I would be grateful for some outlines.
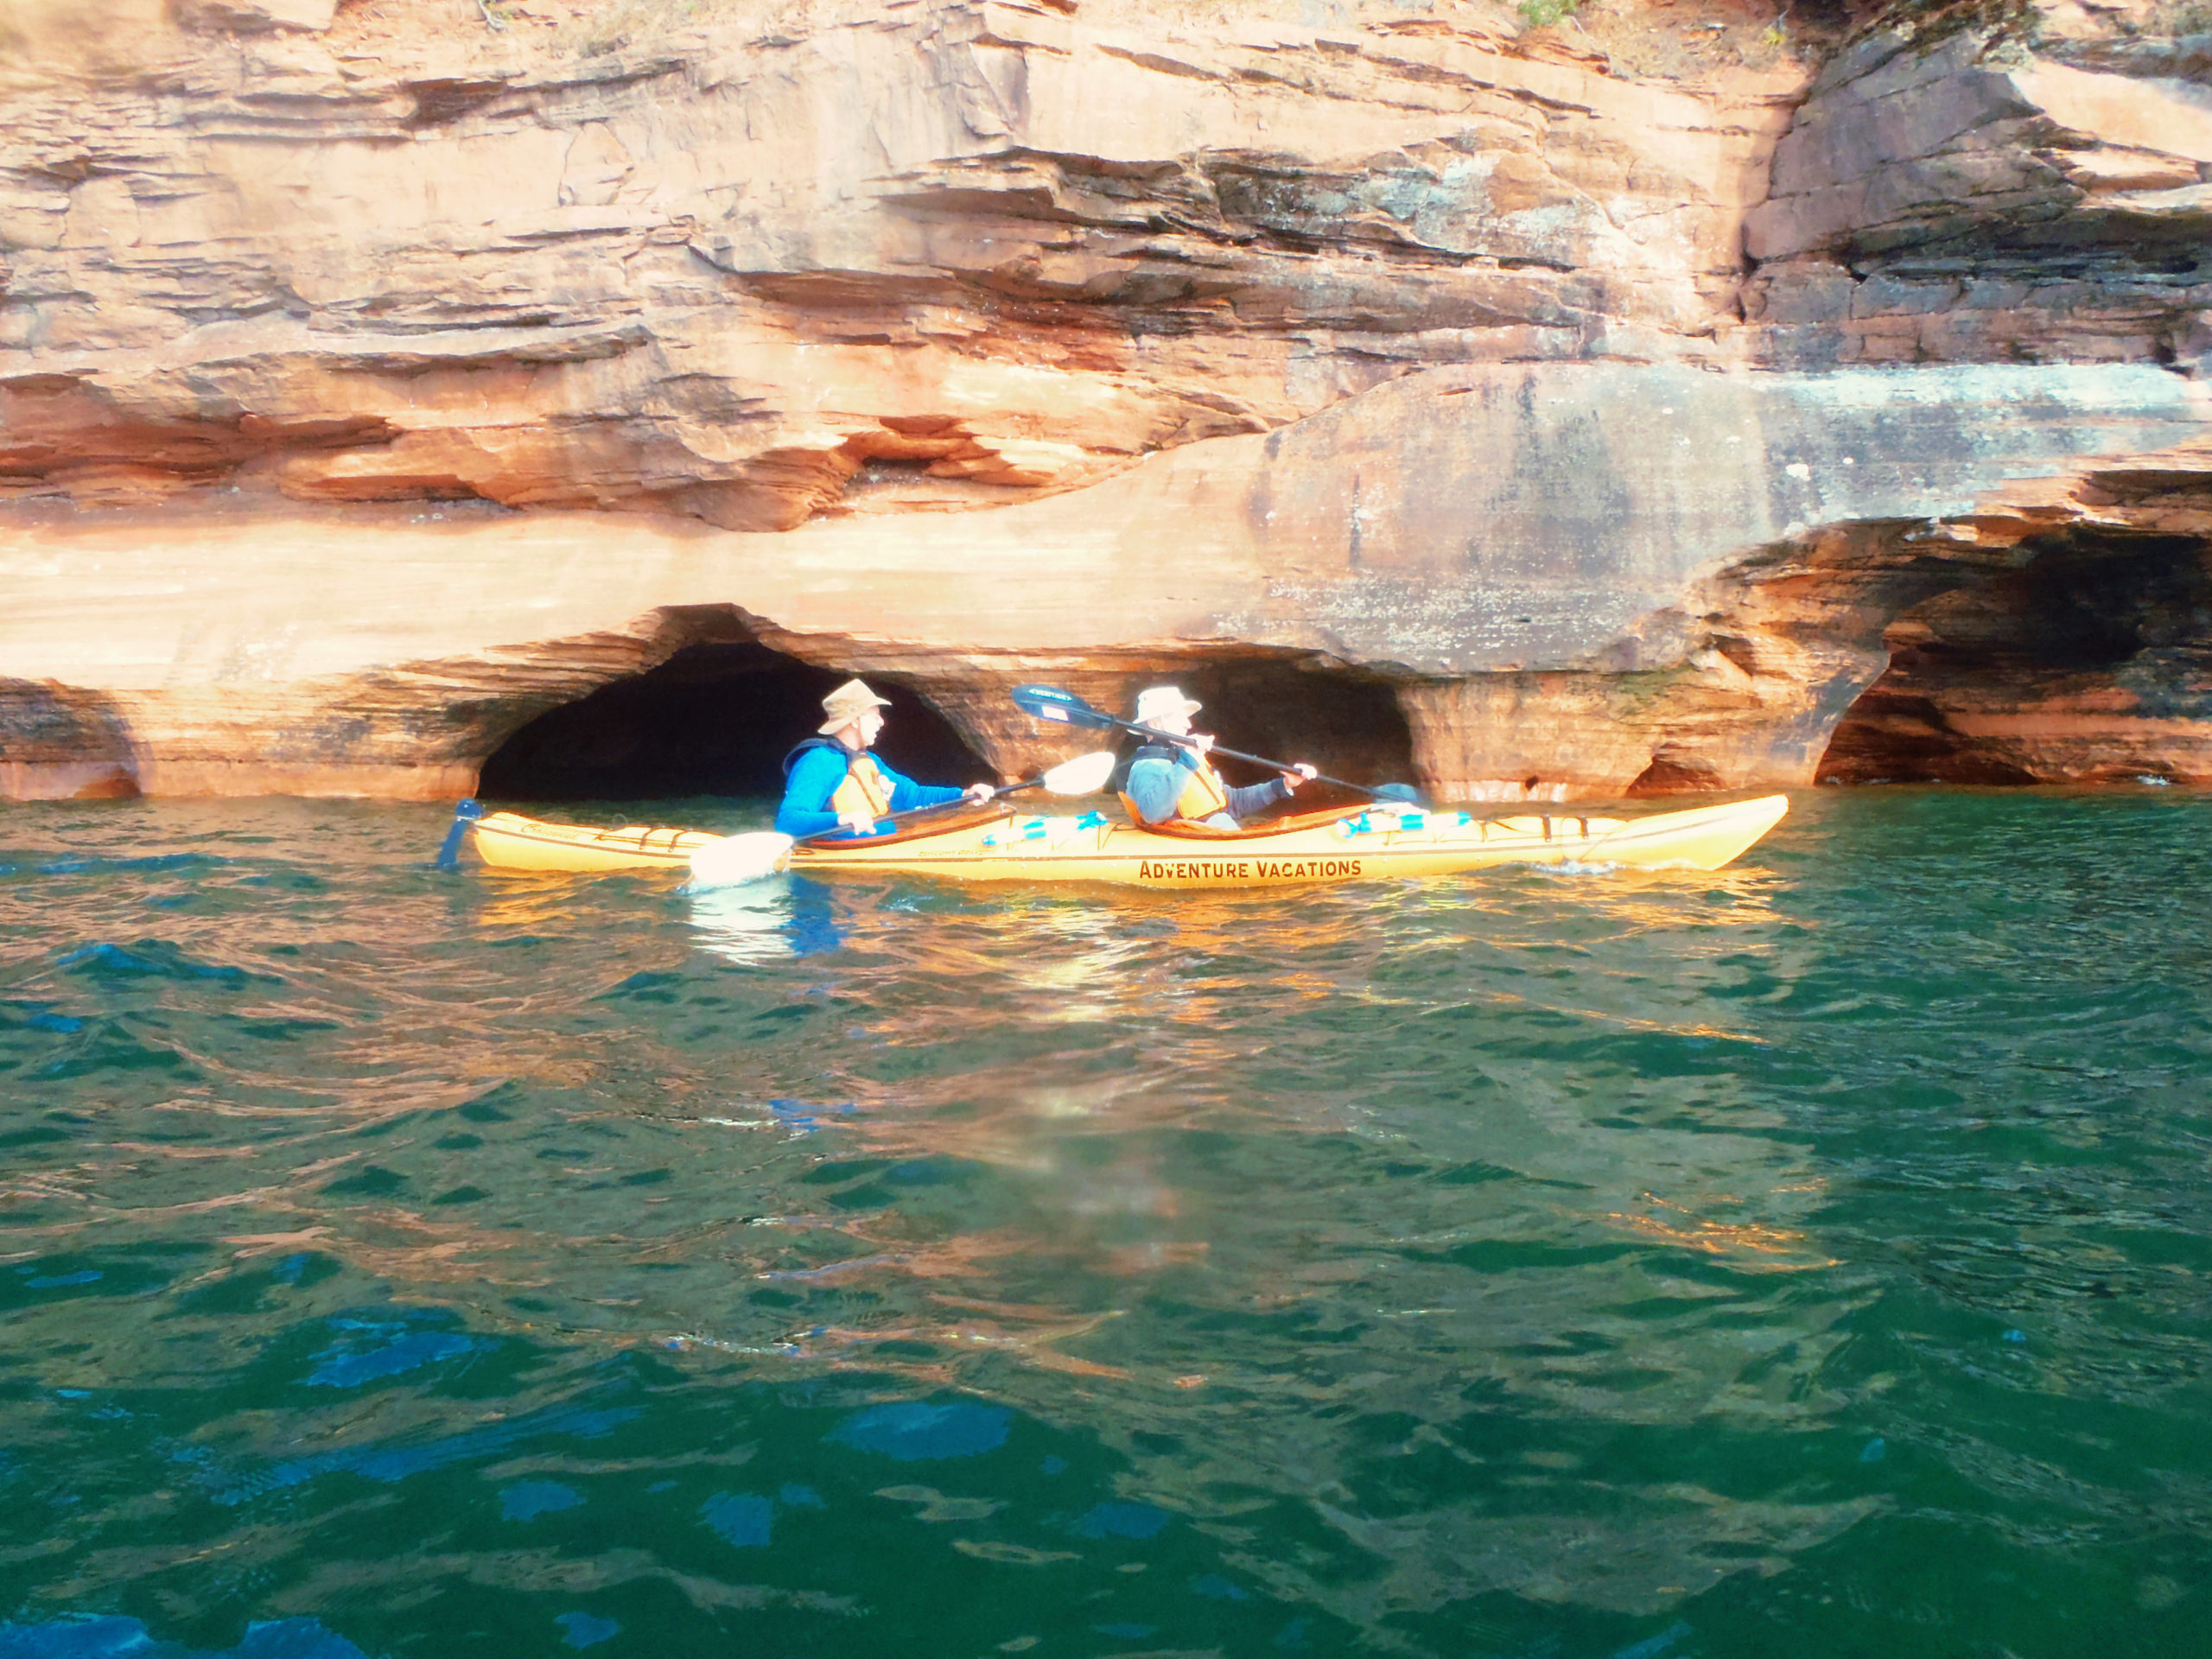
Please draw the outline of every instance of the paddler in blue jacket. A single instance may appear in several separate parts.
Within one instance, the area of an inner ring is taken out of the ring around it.
[[[1205,757],[1216,740],[1211,735],[1191,734],[1190,719],[1203,705],[1185,696],[1178,686],[1151,687],[1139,694],[1135,717],[1137,723],[1188,741],[1186,746],[1148,742],[1132,760],[1122,798],[1133,820],[1141,824],[1185,821],[1218,829],[1236,829],[1240,820],[1289,797],[1300,784],[1315,777],[1315,767],[1302,762],[1271,781],[1236,788],[1224,784]]]
[[[792,751],[784,763],[787,785],[774,823],[777,830],[798,840],[842,828],[851,836],[891,832],[898,826],[878,823],[884,816],[958,800],[965,795],[981,802],[994,793],[989,784],[977,784],[967,789],[919,785],[887,766],[870,752],[886,721],[880,710],[891,705],[857,677],[835,690],[822,700],[826,717],[817,734]]]

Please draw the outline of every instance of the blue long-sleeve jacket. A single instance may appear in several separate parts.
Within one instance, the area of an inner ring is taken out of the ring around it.
[[[809,747],[792,763],[775,822],[777,830],[799,839],[838,830],[839,819],[829,804],[830,797],[847,775],[849,757],[842,746],[834,744]],[[875,765],[892,786],[891,811],[897,813],[959,799],[964,791],[957,787],[924,785],[903,776],[875,756]],[[896,827],[879,823],[875,833],[888,833]]]
[[[1144,823],[1160,823],[1174,817],[1184,787],[1197,767],[1188,750],[1147,743],[1132,760],[1127,780],[1127,792]],[[1236,829],[1238,821],[1287,798],[1290,792],[1279,778],[1248,786],[1224,786],[1228,803],[1225,811],[1215,813],[1202,822],[1213,828]]]

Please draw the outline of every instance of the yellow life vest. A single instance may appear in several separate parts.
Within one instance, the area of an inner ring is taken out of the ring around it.
[[[849,759],[847,775],[829,798],[829,810],[841,816],[863,811],[871,820],[883,817],[890,811],[893,786],[878,768],[872,755],[863,752]]]
[[[1188,777],[1177,800],[1173,819],[1198,823],[1215,814],[1227,810],[1229,803],[1225,787],[1210,765],[1203,758],[1192,756],[1196,767]],[[1131,797],[1125,791],[1119,796],[1132,821],[1140,824],[1146,822]]]

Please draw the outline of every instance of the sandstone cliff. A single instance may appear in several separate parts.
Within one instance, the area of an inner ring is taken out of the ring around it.
[[[808,673],[880,674],[999,769],[1044,753],[1002,690],[1049,672],[1106,698],[1169,672],[1211,688],[1226,729],[1273,734],[1358,777],[1402,764],[1449,795],[1613,793],[1880,777],[2212,779],[2208,702],[2212,39],[2153,10],[1900,12],[1808,36],[1737,0],[1595,6],[1554,29],[1484,4],[1154,7],[963,0],[655,8],[639,0],[151,0],[88,34],[48,6],[0,71],[0,796],[269,791],[445,797],[537,717],[641,675],[663,703],[562,728],[617,751],[680,702],[779,720]]]

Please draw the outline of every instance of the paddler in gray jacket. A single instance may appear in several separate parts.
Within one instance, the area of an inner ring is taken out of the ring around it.
[[[1146,824],[1178,821],[1229,830],[1237,829],[1239,821],[1289,797],[1300,784],[1315,777],[1315,768],[1303,762],[1272,780],[1249,786],[1230,787],[1223,781],[1205,757],[1216,741],[1211,735],[1191,733],[1190,719],[1203,705],[1185,696],[1178,686],[1147,688],[1138,696],[1135,718],[1137,723],[1188,741],[1170,746],[1154,741],[1138,751],[1131,764],[1121,799],[1135,822]]]

